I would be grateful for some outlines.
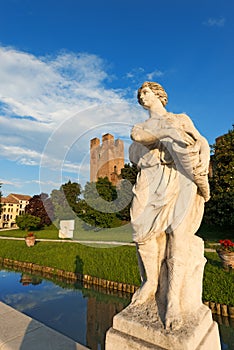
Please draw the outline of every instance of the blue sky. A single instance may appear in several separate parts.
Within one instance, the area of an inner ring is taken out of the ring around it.
[[[89,180],[89,140],[93,137],[109,132],[125,140],[126,160],[131,125],[147,118],[147,112],[137,105],[136,94],[137,89],[145,80],[156,81],[163,85],[169,96],[168,110],[176,113],[185,112],[190,116],[198,129],[208,140],[210,144],[214,143],[215,138],[231,129],[234,119],[234,90],[233,85],[234,63],[234,4],[232,0],[167,0],[163,1],[151,0],[145,2],[137,0],[100,1],[90,0],[85,1],[73,0],[0,0],[0,179],[4,196],[12,192],[34,195],[43,191],[48,193],[70,179],[79,182],[83,185]]]

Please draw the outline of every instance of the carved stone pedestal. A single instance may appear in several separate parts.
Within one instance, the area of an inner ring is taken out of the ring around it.
[[[113,318],[113,327],[109,329],[106,335],[106,350],[181,350],[221,350],[218,327],[216,322],[213,321],[211,312],[207,306],[202,305],[196,314],[198,316],[188,315],[185,322],[180,329],[165,330],[160,318],[157,313],[156,307],[151,304],[134,307],[129,306]]]

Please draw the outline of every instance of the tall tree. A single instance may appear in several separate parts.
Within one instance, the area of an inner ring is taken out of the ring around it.
[[[131,183],[133,186],[136,182],[136,180],[138,172],[137,166],[134,164],[129,164],[129,163],[124,165],[124,168],[121,169],[121,174],[122,178],[127,180],[131,182]]]
[[[50,197],[53,205],[55,219],[60,220],[66,220],[75,219],[76,215],[75,213],[79,210],[78,208],[78,204],[80,200],[79,195],[80,197],[81,191],[81,186],[77,183],[71,183],[71,181],[68,181],[68,182],[62,185],[61,186],[59,190],[54,189],[51,193]]]
[[[72,210],[76,211],[77,207],[77,203],[79,202],[79,197],[81,194],[81,187],[79,183],[73,182],[73,183],[69,180],[68,182],[64,184],[60,187],[60,191],[63,191],[65,195],[66,199]]]
[[[123,203],[123,209],[121,209],[117,215],[122,221],[130,221],[130,210],[132,199],[132,188],[136,181],[137,176],[138,172],[137,166],[134,164],[129,164],[129,163],[124,165],[124,168],[121,169],[121,175],[123,180],[120,185],[120,192],[124,194]]]
[[[207,202],[205,212],[204,221],[210,224],[218,225],[223,226],[225,225],[230,226],[234,226],[234,126],[228,133],[216,139],[216,143],[213,146],[213,151],[214,153],[211,159],[212,171],[212,176],[210,177],[211,199]]]
[[[35,195],[30,199],[28,204],[25,208],[25,213],[40,218],[40,225],[41,227],[50,225],[53,219],[54,214],[53,213],[53,206],[48,194],[42,193],[39,195]]]
[[[88,182],[86,183],[83,195],[84,195],[84,199],[79,204],[79,209],[78,216],[82,219],[87,223],[95,227],[105,227],[107,228],[119,226],[121,225],[121,221],[117,217],[117,209],[113,203],[117,197],[117,192],[115,186],[106,178],[99,178],[96,183],[92,182]]]

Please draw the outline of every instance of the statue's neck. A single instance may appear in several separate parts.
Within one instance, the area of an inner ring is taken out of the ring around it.
[[[161,104],[157,106],[152,106],[154,107],[150,108],[149,113],[150,118],[159,118],[163,116],[167,113],[167,111],[163,106],[162,104]]]

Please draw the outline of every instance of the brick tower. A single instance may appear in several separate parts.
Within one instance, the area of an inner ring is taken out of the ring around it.
[[[93,138],[90,142],[90,182],[96,182],[99,177],[106,177],[115,185],[117,184],[120,178],[121,170],[124,166],[124,143],[120,139],[114,140],[114,136],[108,133],[102,136],[102,144],[100,144],[99,138]]]

